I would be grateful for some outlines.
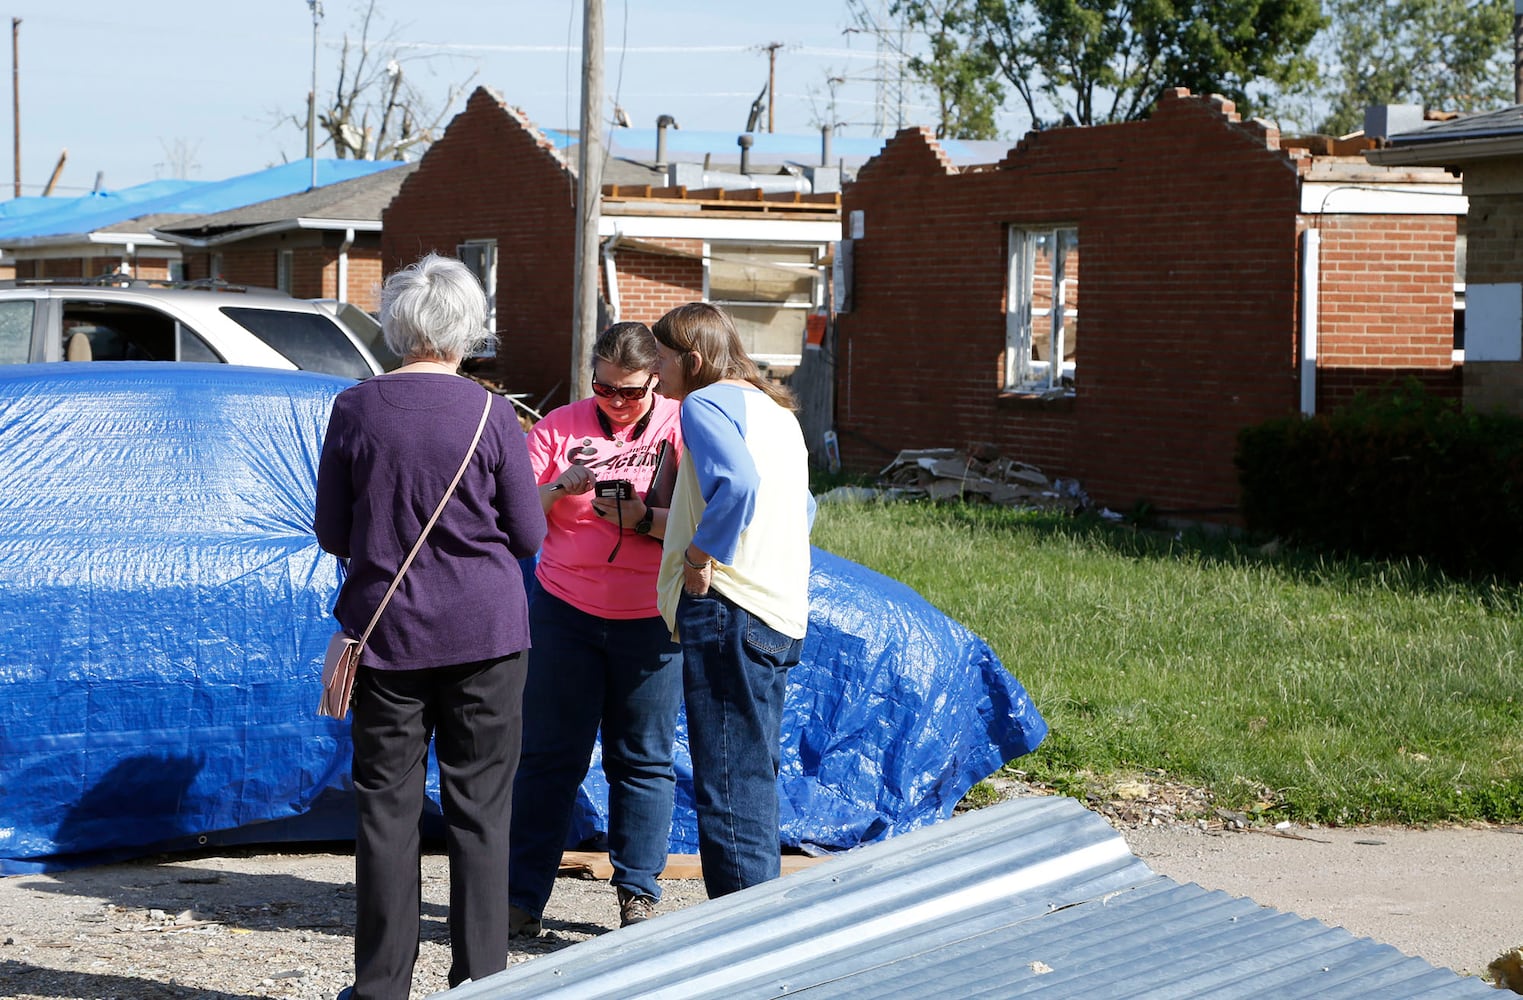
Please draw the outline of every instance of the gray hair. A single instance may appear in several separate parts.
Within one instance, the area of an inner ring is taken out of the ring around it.
[[[380,320],[386,344],[399,356],[456,360],[479,353],[496,338],[487,327],[487,301],[479,281],[469,268],[457,259],[430,252],[414,263],[389,275],[382,286]]]

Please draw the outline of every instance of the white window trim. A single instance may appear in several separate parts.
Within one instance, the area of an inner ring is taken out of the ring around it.
[[[1062,378],[1074,379],[1076,363],[1063,361],[1067,320],[1078,316],[1077,305],[1069,306],[1070,281],[1064,272],[1066,244],[1077,239],[1078,229],[1073,225],[1053,225],[1040,227],[1011,226],[1008,231],[1007,255],[1006,338],[1004,389],[1011,392],[1043,392],[1064,391],[1071,396],[1073,389],[1062,385]],[[1055,249],[1052,268],[1053,305],[1049,310],[1036,311],[1032,304],[1035,275],[1035,239],[1044,235],[1053,237]],[[1034,359],[1032,347],[1036,336],[1045,333],[1050,339],[1049,357],[1059,359],[1059,364]],[[1037,331],[1041,318],[1050,320],[1045,331]]]

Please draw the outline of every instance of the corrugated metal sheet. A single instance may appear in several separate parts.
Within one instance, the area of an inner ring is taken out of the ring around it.
[[[1105,821],[1067,797],[1019,799],[849,852],[794,875],[567,948],[449,992],[450,1000],[502,1000],[525,997],[695,1000],[802,996],[812,998],[1182,998],[1186,997],[1385,998],[1406,1000],[1495,996],[1488,986],[1346,931],[1152,873]]]

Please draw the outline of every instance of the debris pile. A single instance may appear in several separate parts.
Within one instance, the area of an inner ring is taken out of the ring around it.
[[[1053,510],[1075,513],[1088,507],[1089,499],[1076,480],[1050,479],[1037,467],[1000,455],[993,445],[972,442],[965,451],[948,448],[914,449],[901,451],[892,462],[879,473],[878,482],[891,496],[904,499],[927,498],[935,500],[960,499],[986,502],[1010,507]]]

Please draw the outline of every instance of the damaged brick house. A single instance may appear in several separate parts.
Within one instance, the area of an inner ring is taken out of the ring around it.
[[[370,314],[379,310],[379,288],[382,279],[380,241],[381,213],[416,165],[380,163],[375,172],[211,214],[183,217],[155,226],[154,235],[180,247],[186,280],[214,278],[236,284],[276,288],[297,297],[332,299],[353,304]]]
[[[1523,104],[1434,124],[1411,122],[1411,127],[1391,135],[1387,144],[1364,154],[1371,162],[1391,166],[1439,167],[1460,175],[1469,204],[1466,225],[1465,285],[1466,289],[1466,361],[1463,374],[1465,408],[1476,410],[1501,410],[1523,416]]]
[[[1412,373],[1445,394],[1458,394],[1455,345],[1457,223],[1466,205],[1454,178],[1435,168],[1380,169],[1357,155],[1324,155],[1283,143],[1272,126],[1238,119],[1230,102],[1172,90],[1145,121],[1031,133],[994,166],[957,170],[925,129],[902,130],[847,188],[835,336],[835,425],[846,468],[879,469],[901,449],[985,442],[1054,476],[1078,479],[1096,502],[1124,511],[1144,498],[1161,512],[1197,519],[1233,519],[1239,499],[1233,457],[1237,430],[1268,418],[1330,407],[1364,388]]]
[[[808,314],[823,306],[825,281],[820,265],[840,233],[839,180],[823,167],[797,172],[719,171],[694,163],[666,163],[660,138],[653,162],[610,157],[603,168],[601,293],[608,318],[652,322],[673,306],[699,299],[723,303],[735,317],[750,350],[762,361],[784,370],[799,361]],[[568,399],[575,259],[576,199],[576,147],[561,146],[487,88],[479,88],[422,159],[383,215],[382,255],[388,272],[431,250],[461,257],[477,271],[493,300],[499,377],[505,386],[546,407]]]

